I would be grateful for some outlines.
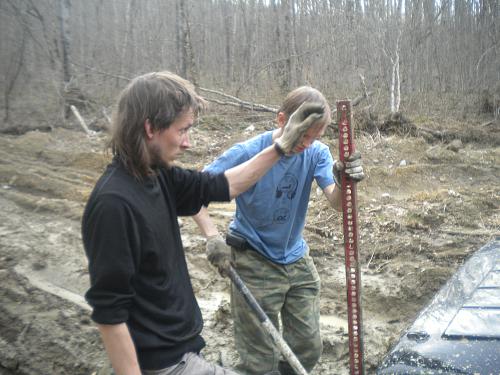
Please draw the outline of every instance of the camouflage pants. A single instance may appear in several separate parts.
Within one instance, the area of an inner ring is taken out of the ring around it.
[[[240,250],[233,248],[232,255],[236,270],[244,282],[277,329],[281,328],[283,337],[305,369],[309,372],[315,365],[319,359],[322,351],[319,322],[319,307],[320,279],[312,259],[308,254],[293,264],[283,265],[273,263],[253,250]],[[287,362],[280,358],[280,354],[267,333],[263,329],[258,319],[239,292],[233,285],[231,296],[232,313],[234,321],[234,331],[236,348],[240,356],[240,362],[236,368],[239,373],[251,375],[273,373],[279,373],[283,375],[296,374]]]

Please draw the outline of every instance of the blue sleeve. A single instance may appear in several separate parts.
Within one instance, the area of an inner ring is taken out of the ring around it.
[[[222,173],[229,169],[238,165],[250,159],[250,158],[243,144],[237,144],[225,151],[225,152],[215,160],[204,168],[204,172],[208,172],[211,174],[215,174]]]
[[[321,189],[325,189],[328,186],[336,182],[332,171],[334,162],[331,154],[327,146],[323,145],[320,149],[318,153],[318,158],[314,172],[314,177],[317,183]]]

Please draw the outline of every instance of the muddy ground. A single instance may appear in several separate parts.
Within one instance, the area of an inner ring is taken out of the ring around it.
[[[475,120],[464,122],[425,119],[411,129],[398,129],[393,126],[378,126],[382,130],[357,131],[357,147],[363,154],[368,178],[358,186],[361,267],[363,288],[362,301],[366,372],[370,375],[404,329],[468,255],[500,233],[500,124]],[[105,373],[108,366],[98,333],[89,317],[89,310],[82,296],[87,289],[88,277],[80,233],[80,217],[87,197],[109,158],[103,151],[107,133],[86,136],[75,123],[74,129],[58,128],[48,132],[33,131],[20,135],[0,135],[0,374],[58,374],[89,375],[95,372]],[[321,312],[324,353],[313,374],[348,374],[348,350],[344,264],[340,215],[328,207],[325,198],[313,190],[305,233],[322,280]],[[204,254],[204,241],[190,217],[181,219],[181,228],[192,279],[205,319],[204,336],[208,344],[204,352],[209,359],[230,366],[236,361],[231,331],[232,325],[228,301],[229,282],[210,267]],[[217,110],[204,115],[192,132],[193,148],[178,162],[187,167],[200,168],[233,143],[274,127],[270,115],[231,111],[221,116]],[[221,230],[226,228],[234,208],[233,204],[211,204],[210,210]],[[331,129],[323,139],[331,148],[334,155],[338,154],[335,130]]]

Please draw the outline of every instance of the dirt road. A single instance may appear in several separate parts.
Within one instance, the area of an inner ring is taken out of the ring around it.
[[[383,134],[378,136],[358,135],[357,147],[363,154],[368,178],[360,184],[358,192],[363,292],[362,300],[367,369],[370,374],[401,332],[468,255],[500,232],[500,127],[496,123],[483,131],[484,136],[470,138],[466,125],[454,124],[455,137],[463,142],[428,142],[423,137]],[[77,130],[73,131],[59,128],[47,133],[30,132],[20,136],[0,135],[0,374],[56,374],[89,375],[96,371],[106,372],[107,362],[97,331],[89,318],[89,310],[82,296],[89,283],[80,234],[80,217],[86,200],[97,178],[110,157],[102,152],[106,136],[102,134],[90,137]],[[339,214],[329,209],[323,196],[313,191],[305,234],[322,280],[321,312],[324,353],[313,374],[348,374],[348,355],[341,219]],[[183,218],[180,225],[194,287],[205,317],[206,358],[231,366],[236,360],[232,339],[228,299],[229,283],[210,267],[204,255],[204,241],[190,218]],[[200,168],[235,141],[247,138],[273,126],[267,118],[252,118],[242,114],[220,119],[208,114],[193,131],[194,148],[179,161],[186,167]],[[222,231],[229,222],[234,208],[233,204],[213,204],[209,208]],[[330,134],[324,140],[337,155],[337,142]]]

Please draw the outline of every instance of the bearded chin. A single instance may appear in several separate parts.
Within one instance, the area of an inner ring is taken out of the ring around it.
[[[156,171],[157,170],[161,168],[167,168],[167,169],[171,167],[171,165],[163,160],[161,156],[161,151],[157,146],[153,145],[150,148],[149,152],[150,160],[150,165],[152,169]]]

